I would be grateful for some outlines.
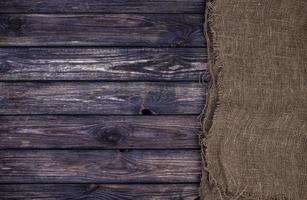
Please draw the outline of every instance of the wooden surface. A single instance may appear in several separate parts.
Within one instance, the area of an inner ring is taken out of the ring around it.
[[[0,50],[0,80],[93,80],[116,81],[193,81],[198,82],[201,75],[205,74],[207,58],[206,55],[206,49],[202,48],[4,48]]]
[[[176,13],[180,14],[185,13],[197,13],[202,14],[203,12],[205,2],[202,0],[136,0],[66,0],[1,0],[0,3],[0,12],[3,13]]]
[[[0,115],[21,114],[93,114],[116,115],[141,115],[144,109],[148,109],[152,115],[165,114],[199,114],[205,100],[204,95],[204,88],[198,83],[172,83],[150,82],[125,82],[123,83],[117,82],[33,82],[11,82],[7,83],[0,83],[0,110]]]
[[[27,149],[50,149],[54,148],[61,149],[131,149],[184,149],[199,148],[198,139],[200,122],[193,116],[141,116],[137,117],[133,116],[0,116],[0,125],[1,129],[0,134],[0,149],[18,148]]]
[[[34,182],[39,183],[90,183],[94,182],[99,183],[137,183],[141,182],[146,183],[177,183],[198,182],[200,179],[200,163],[199,150],[192,150],[188,151],[180,150],[130,150],[126,151],[112,150],[96,151],[98,150],[68,150],[9,150],[11,151],[2,150],[0,153],[1,161],[0,182],[5,183],[30,183]]]
[[[162,199],[163,200],[167,199],[174,200],[196,200],[198,197],[198,184],[165,184],[161,185],[157,184],[131,184],[127,185],[121,184],[54,184],[23,184],[25,185],[17,184],[6,184],[4,185],[0,185],[0,196],[5,199],[10,200],[16,200],[16,198],[26,200],[40,199],[57,200],[80,200],[78,199],[87,200],[113,200],[130,199],[137,200],[141,199],[152,200]]]
[[[114,46],[173,47],[204,47],[205,45],[202,29],[202,24],[203,16],[198,14],[183,14],[179,15],[167,14],[153,15],[155,14],[95,14],[72,15],[36,14],[8,14],[4,15],[0,15],[0,45],[5,46]]]
[[[59,0],[0,0],[0,199],[9,200],[69,200],[180,200],[194,200],[199,198],[198,187],[201,171],[198,138],[200,127],[198,116],[202,110],[206,97],[206,89],[209,79],[207,69],[207,52],[203,29],[203,13],[205,1],[200,0]]]

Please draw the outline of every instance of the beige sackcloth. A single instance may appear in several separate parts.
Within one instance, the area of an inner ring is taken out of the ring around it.
[[[209,66],[211,77],[209,95],[203,117],[203,134],[201,139],[203,151],[203,173],[201,187],[201,199],[208,200],[219,199],[223,200],[234,199],[293,200],[307,200],[307,0],[212,0],[207,3],[207,10],[205,26],[209,49]]]

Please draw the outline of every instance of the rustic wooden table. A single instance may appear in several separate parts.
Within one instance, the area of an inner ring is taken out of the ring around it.
[[[206,74],[207,53],[202,24],[205,0],[32,0],[0,0],[0,176],[0,199],[173,199],[197,199],[201,168],[198,135],[200,131],[199,115],[204,106],[207,79],[200,85],[200,77]]]

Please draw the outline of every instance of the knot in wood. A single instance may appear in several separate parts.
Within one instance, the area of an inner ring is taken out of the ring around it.
[[[8,29],[15,31],[20,30],[22,27],[23,22],[22,21],[20,18],[11,18],[13,19],[9,19],[8,24]]]
[[[122,134],[116,129],[112,129],[110,130],[106,130],[104,136],[104,140],[107,142],[116,144],[119,143],[122,138]]]
[[[0,73],[5,73],[9,71],[10,71],[11,68],[10,67],[8,62],[1,60],[0,61]],[[5,59],[4,57],[3,59]]]
[[[106,143],[112,145],[117,145],[124,140],[127,136],[127,130],[123,127],[105,127],[103,128],[99,128],[94,131],[94,133],[97,137],[98,141],[99,141],[102,143]]]
[[[9,100],[8,98],[1,96],[0,97],[0,107],[7,105]]]
[[[172,46],[175,47],[185,47],[187,42],[185,38],[180,38],[182,37],[178,38],[174,41]]]

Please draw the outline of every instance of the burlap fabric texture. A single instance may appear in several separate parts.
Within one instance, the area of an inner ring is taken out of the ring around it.
[[[268,199],[307,200],[307,194],[307,0],[214,0],[208,2],[205,26],[209,49],[209,65],[211,80],[209,95],[204,113],[202,142],[203,154],[203,174],[201,188],[201,198],[206,200],[221,199]]]

